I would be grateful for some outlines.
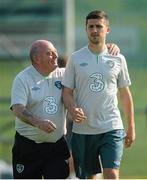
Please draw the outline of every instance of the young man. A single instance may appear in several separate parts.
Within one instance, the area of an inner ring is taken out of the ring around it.
[[[80,178],[90,178],[95,179],[97,173],[101,172],[101,167],[102,165],[104,178],[109,179],[119,179],[119,169],[123,151],[123,143],[125,137],[125,146],[130,147],[135,139],[135,129],[133,103],[131,93],[128,86],[131,84],[127,68],[126,61],[123,55],[120,54],[116,55],[109,55],[106,45],[106,37],[110,30],[108,17],[104,11],[95,10],[89,13],[86,18],[86,30],[88,38],[88,45],[78,51],[73,53],[67,64],[62,84],[64,85],[63,96],[64,102],[70,113],[73,119],[72,153],[75,166],[76,176]],[[120,100],[122,104],[125,116],[128,126],[125,134],[123,125],[118,106],[117,93],[119,90]]]
[[[61,82],[64,71],[64,68],[58,68],[57,61],[58,55],[57,51],[51,42],[44,40],[36,40],[32,45],[30,51],[30,56],[32,65],[28,67],[17,75],[13,83],[11,101],[11,109],[16,117],[16,129],[15,142],[13,148],[12,161],[13,159],[13,171],[14,179],[42,179],[42,177],[45,179],[66,179],[69,175],[69,166],[68,161],[70,154],[64,135],[66,131],[65,113],[65,109],[61,99],[62,93],[62,87]]]

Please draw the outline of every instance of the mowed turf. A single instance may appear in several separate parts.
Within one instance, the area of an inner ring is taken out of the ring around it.
[[[147,87],[146,82],[147,72],[147,68],[133,68],[129,69],[132,82],[131,90],[134,100],[135,110],[136,132],[136,141],[132,147],[132,148],[125,149],[120,172],[120,178],[136,179],[147,178],[147,142],[146,138],[147,130],[147,118],[145,114],[145,109],[147,106]],[[12,82],[16,74],[26,66],[29,63],[25,61],[14,61],[10,60],[8,61],[0,61],[0,83],[1,81],[0,88],[0,142],[0,158],[5,160],[11,162],[11,150],[14,134],[14,117],[11,113],[9,109],[10,104],[9,100],[11,89]],[[9,101],[1,101],[5,99]]]

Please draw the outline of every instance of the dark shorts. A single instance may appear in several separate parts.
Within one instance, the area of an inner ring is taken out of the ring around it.
[[[37,143],[22,136],[16,132],[14,145],[12,151],[13,174],[14,179],[42,179],[42,177],[45,179],[64,179],[68,177],[69,175],[69,167],[68,158],[70,157],[70,153],[65,139],[64,136],[55,143]]]
[[[101,134],[93,135],[86,135],[73,133],[72,142],[72,153],[74,161],[76,176],[80,178],[84,179],[98,173],[102,173],[101,168],[112,168],[117,169],[119,168],[123,152],[123,145],[125,134],[124,130],[114,130],[109,132]]]

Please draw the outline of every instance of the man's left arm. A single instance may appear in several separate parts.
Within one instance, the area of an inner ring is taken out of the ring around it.
[[[112,43],[107,43],[106,45],[108,49],[109,54],[114,55],[116,55],[120,53],[120,49],[119,48],[116,44]]]
[[[127,121],[128,125],[126,133],[125,143],[125,147],[130,147],[134,141],[135,139],[135,128],[134,113],[134,109],[133,100],[129,87],[122,87],[124,88],[119,88],[119,94],[121,103],[125,117],[125,118]]]

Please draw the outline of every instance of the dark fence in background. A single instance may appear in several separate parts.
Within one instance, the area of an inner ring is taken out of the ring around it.
[[[33,40],[40,39],[49,39],[54,42],[60,51],[65,51],[64,47],[65,42],[64,15],[64,8],[63,0],[51,0],[53,1],[47,0],[24,0],[20,1],[12,0],[5,0],[7,1],[0,0],[0,55],[1,59],[7,58],[8,59],[24,58],[28,57],[28,50]]]

